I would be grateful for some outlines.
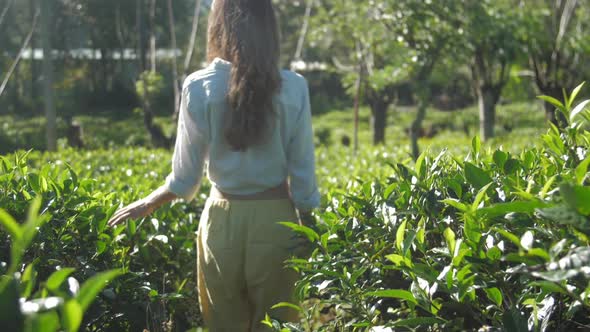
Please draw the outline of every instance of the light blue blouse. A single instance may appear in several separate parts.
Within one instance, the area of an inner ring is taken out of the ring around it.
[[[281,71],[282,88],[275,98],[275,108],[274,125],[269,133],[269,139],[242,152],[232,150],[225,140],[224,133],[224,116],[229,111],[226,99],[231,63],[217,57],[209,66],[190,75],[183,84],[176,143],[172,159],[172,171],[166,180],[166,186],[169,191],[186,200],[191,200],[198,190],[205,168],[210,182],[223,192],[240,195],[257,193],[279,185],[289,178],[290,194],[296,208],[302,211],[307,211],[318,206],[320,198],[316,182],[312,124],[308,85],[303,77],[293,72],[285,70]]]

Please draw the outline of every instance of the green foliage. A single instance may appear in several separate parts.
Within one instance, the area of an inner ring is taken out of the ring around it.
[[[160,210],[149,219],[133,221],[114,230],[106,226],[107,220],[123,202],[130,202],[151,190],[168,170],[169,164],[158,162],[164,158],[170,160],[168,152],[129,149],[115,154],[111,151],[88,152],[82,155],[73,150],[62,151],[58,154],[20,153],[0,158],[0,206],[10,214],[1,213],[4,226],[0,232],[0,259],[2,272],[9,276],[21,273],[20,296],[28,301],[56,297],[58,314],[50,313],[57,328],[76,330],[99,329],[105,331],[139,330],[159,326],[167,321],[180,330],[200,325],[195,295],[194,275],[189,267],[194,265],[195,258],[193,240],[197,225],[192,221],[201,209],[203,199],[196,200],[198,205],[189,205],[178,202]],[[26,219],[26,208],[29,204],[40,209],[41,216],[21,225],[14,220]],[[113,279],[119,272],[96,273],[115,268],[126,273],[106,286],[105,281]],[[76,280],[87,280],[79,287]],[[38,233],[32,242],[33,236],[38,227]],[[34,205],[33,197],[39,197]]]
[[[80,287],[77,280],[68,276],[75,270],[71,268],[62,268],[53,273],[45,283],[37,284],[38,258],[26,266],[22,273],[16,273],[22,262],[25,254],[38,231],[49,219],[47,214],[38,215],[42,199],[33,200],[28,212],[27,222],[20,226],[8,213],[0,209],[0,223],[10,236],[11,246],[10,267],[0,278],[0,324],[11,331],[45,331],[49,332],[61,330],[70,331],[78,331],[85,312],[98,294],[113,279],[122,274],[121,270],[113,270],[97,274],[87,281]],[[67,277],[69,293],[59,289],[65,283]],[[32,289],[37,289],[33,295]]]
[[[516,153],[482,148],[480,140],[474,139],[468,157],[459,158],[446,152],[437,155],[423,154],[412,167],[405,163],[391,163],[388,171],[351,180],[345,191],[331,190],[326,199],[327,206],[318,215],[318,224],[312,236],[307,229],[300,229],[314,243],[315,249],[309,260],[294,259],[289,263],[304,274],[296,289],[306,313],[300,329],[317,331],[348,330],[365,330],[371,327],[388,327],[396,330],[447,331],[477,330],[482,328],[512,331],[542,331],[575,329],[578,324],[587,325],[590,312],[589,284],[590,244],[590,183],[588,177],[590,134],[581,123],[585,110],[573,115],[575,92],[564,103],[553,101],[572,120],[562,132],[553,127],[543,138],[544,146]],[[333,311],[333,318],[324,324],[317,324],[316,313]],[[580,109],[587,109],[587,102],[580,102]]]
[[[163,76],[156,72],[148,71],[144,71],[140,76],[135,85],[136,87],[136,92],[140,99],[141,99],[146,103],[153,105],[155,101],[163,91],[164,87],[164,83]]]

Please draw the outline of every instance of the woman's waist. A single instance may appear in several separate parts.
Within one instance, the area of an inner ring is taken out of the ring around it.
[[[285,180],[280,184],[276,186],[266,189],[252,193],[232,193],[225,191],[221,188],[214,184],[212,185],[209,197],[215,199],[238,200],[265,200],[286,199],[290,199],[289,188],[287,181]]]

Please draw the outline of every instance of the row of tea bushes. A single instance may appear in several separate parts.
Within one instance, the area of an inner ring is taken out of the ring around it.
[[[568,121],[561,130],[554,126],[541,139],[543,146],[517,154],[483,149],[478,138],[473,140],[471,151],[466,157],[460,157],[444,152],[435,157],[424,153],[412,167],[399,163],[390,165],[391,175],[387,180],[354,180],[348,191],[332,190],[327,197],[327,207],[317,215],[318,223],[315,229],[290,225],[308,238],[316,247],[309,260],[295,259],[290,263],[304,274],[297,291],[305,318],[300,325],[273,323],[276,329],[326,331],[404,330],[429,331],[569,331],[590,329],[590,179],[588,171],[590,160],[589,112],[584,111],[590,100],[573,107],[574,94],[564,104],[549,98]]]
[[[147,328],[154,331],[176,329],[184,331],[191,327],[201,325],[196,299],[194,274],[195,256],[193,241],[198,224],[194,219],[199,215],[202,204],[201,198],[190,204],[178,201],[159,210],[150,218],[130,222],[113,230],[105,224],[117,208],[146,194],[160,184],[169,164],[161,161],[171,159],[168,152],[141,150],[98,151],[81,154],[69,149],[58,154],[20,153],[0,158],[0,207],[17,220],[26,220],[28,206],[37,198],[43,223],[38,226],[38,233],[34,238],[30,235],[28,248],[16,246],[23,251],[22,260],[16,261],[10,254],[10,247],[15,248],[15,236],[5,226],[0,232],[0,273],[9,276],[16,272],[20,275],[20,298],[26,301],[54,296],[62,299],[50,315],[53,319],[58,311],[61,323],[68,312],[68,297],[64,297],[63,288],[67,289],[68,277],[81,281],[92,280],[102,271],[116,269],[122,274],[99,293],[92,305],[85,307],[84,319],[79,324],[81,330],[112,331],[135,331]],[[62,329],[74,331],[73,325],[61,324]],[[45,318],[32,311],[31,316]],[[59,286],[55,280],[54,275],[59,275]]]

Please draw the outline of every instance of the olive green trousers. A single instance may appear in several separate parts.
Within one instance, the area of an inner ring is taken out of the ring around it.
[[[267,313],[270,317],[284,321],[298,321],[298,314],[295,309],[287,308],[270,309],[279,302],[293,302],[293,288],[298,275],[295,271],[285,266],[285,260],[292,256],[292,251],[297,242],[293,231],[277,222],[288,221],[294,222],[298,219],[292,203],[289,199],[266,200],[230,200],[209,198],[200,219],[197,240],[197,278],[200,307],[205,323],[211,332],[238,331],[269,331],[270,329],[261,323]]]

